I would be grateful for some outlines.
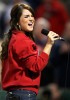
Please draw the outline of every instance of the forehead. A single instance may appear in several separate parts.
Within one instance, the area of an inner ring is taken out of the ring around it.
[[[24,15],[28,15],[28,14],[32,15],[32,13],[27,9],[23,9],[22,15],[23,14]]]

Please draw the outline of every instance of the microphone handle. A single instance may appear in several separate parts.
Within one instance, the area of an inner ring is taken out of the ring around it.
[[[41,31],[42,34],[47,36],[49,32],[49,30],[43,29]],[[59,39],[63,41],[65,41],[65,39],[61,37]]]

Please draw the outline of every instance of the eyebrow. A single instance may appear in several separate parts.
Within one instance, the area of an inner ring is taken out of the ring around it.
[[[23,16],[32,16],[33,18],[33,14],[29,15],[30,14],[23,14]]]

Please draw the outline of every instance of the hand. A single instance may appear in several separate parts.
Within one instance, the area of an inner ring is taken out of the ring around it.
[[[59,39],[60,38],[59,35],[52,31],[50,31],[48,35],[47,42],[47,44],[54,44],[54,41]]]

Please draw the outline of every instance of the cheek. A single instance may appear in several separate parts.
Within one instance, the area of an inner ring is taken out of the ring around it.
[[[27,29],[27,25],[23,23],[21,25],[22,30],[26,30]]]
[[[20,24],[22,29],[23,29],[27,26],[27,22],[23,20],[20,20]]]

